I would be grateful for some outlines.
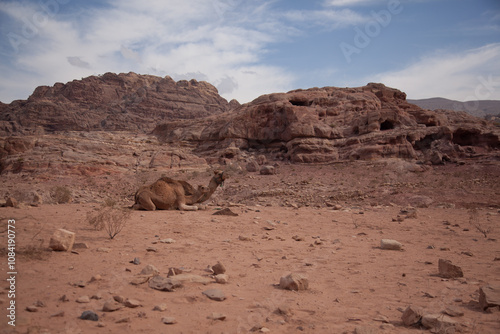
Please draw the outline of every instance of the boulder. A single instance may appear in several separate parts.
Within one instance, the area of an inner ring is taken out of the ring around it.
[[[18,206],[19,205],[17,200],[13,197],[8,197],[5,204],[6,207],[10,207],[17,208]]]
[[[425,314],[422,318],[421,322],[424,327],[428,329],[437,329],[444,333],[453,332],[449,329],[455,327],[458,323],[457,321],[446,315],[440,314]]]
[[[414,306],[410,305],[405,310],[402,315],[402,321],[404,325],[408,327],[413,326],[419,324],[422,318],[424,311],[419,307]]]
[[[399,242],[395,240],[389,239],[382,239],[381,242],[381,249],[390,250],[401,250],[402,248],[402,244]]]
[[[50,248],[55,251],[66,251],[70,252],[72,249],[75,239],[75,233],[73,232],[68,231],[64,229],[59,229],[55,231],[50,240],[49,245]]]
[[[458,266],[454,265],[451,261],[442,259],[439,259],[438,263],[439,275],[440,277],[447,278],[456,278],[463,277],[464,275],[462,269]]]
[[[212,269],[214,273],[214,275],[224,274],[226,272],[226,268],[225,267],[222,263],[218,262],[218,263],[212,266]]]
[[[495,307],[500,306],[500,285],[486,285],[488,286],[481,287],[479,290],[479,304],[481,308],[481,309],[485,310],[491,307]]]
[[[302,274],[296,273],[292,273],[290,274],[282,277],[281,276],[279,285],[281,289],[292,290],[296,291],[307,290],[309,286],[309,282],[307,277]]]
[[[217,301],[223,301],[227,298],[226,297],[223,291],[216,289],[211,289],[203,291],[203,295],[207,296],[209,299]]]
[[[159,271],[155,266],[151,265],[148,265],[144,267],[139,274],[140,275],[149,276],[147,275],[154,276],[159,275],[160,272]]]
[[[263,166],[260,170],[260,174],[263,175],[274,175],[275,173],[275,167],[273,166],[265,165],[267,166]]]

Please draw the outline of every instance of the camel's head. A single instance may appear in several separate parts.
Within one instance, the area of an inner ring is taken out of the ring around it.
[[[198,185],[198,189],[197,189],[200,195],[201,194],[206,194],[210,192],[210,188],[206,186],[200,185]]]
[[[224,182],[227,177],[224,171],[219,170],[215,170],[213,179],[215,180],[216,184],[221,186],[222,187]]]

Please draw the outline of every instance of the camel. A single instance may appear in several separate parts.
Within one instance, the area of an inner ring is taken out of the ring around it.
[[[223,184],[226,177],[223,171],[215,171],[208,187],[200,186],[195,190],[188,182],[176,180],[167,177],[163,177],[150,185],[141,187],[135,194],[135,204],[131,207],[138,210],[142,209],[150,211],[157,209],[160,210],[174,210],[176,209],[190,211],[194,211],[199,210],[197,206],[191,205],[197,203],[201,203],[209,199],[218,186]]]

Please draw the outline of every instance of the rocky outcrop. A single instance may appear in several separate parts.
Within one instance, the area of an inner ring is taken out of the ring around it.
[[[39,134],[66,131],[97,130],[121,130],[150,132],[160,122],[178,119],[194,119],[224,112],[237,105],[236,100],[229,103],[219,95],[217,89],[207,82],[192,80],[181,80],[176,82],[169,76],[164,78],[150,75],[139,75],[131,72],[126,74],[107,73],[101,76],[92,76],[66,83],[57,83],[52,86],[39,86],[27,100],[18,100],[8,104],[0,104],[0,136],[16,134]]]
[[[195,145],[198,152],[203,153],[218,151],[233,147],[243,150],[259,150],[274,154],[276,158],[298,162],[326,162],[340,160],[369,160],[383,158],[397,158],[426,161],[435,164],[497,151],[500,146],[500,130],[487,122],[460,112],[424,110],[406,101],[406,93],[380,84],[371,83],[364,87],[352,88],[327,87],[265,95],[231,112],[209,117],[201,120],[168,122],[157,126],[153,132],[162,142],[169,143],[187,141]]]

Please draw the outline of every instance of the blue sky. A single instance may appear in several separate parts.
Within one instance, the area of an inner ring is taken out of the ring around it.
[[[102,0],[58,0],[12,1],[0,0],[0,101],[8,103],[15,99],[26,99],[37,86],[69,81],[107,72],[130,72],[172,77],[176,80],[193,78],[210,82],[218,88],[221,95],[229,100],[234,98],[244,104],[263,94],[302,88],[330,86],[362,86],[369,82],[380,82],[406,92],[409,98],[443,97],[457,100],[500,99],[500,0],[213,0]]]

